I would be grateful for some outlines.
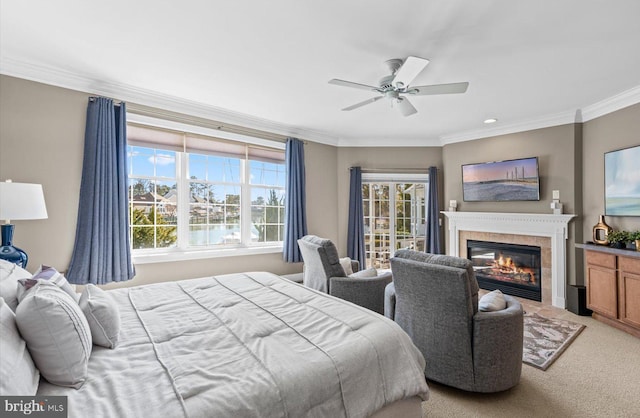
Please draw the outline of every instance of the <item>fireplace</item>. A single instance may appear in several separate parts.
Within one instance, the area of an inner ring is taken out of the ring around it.
[[[542,301],[541,282],[541,247],[483,241],[467,240],[467,258],[473,262],[475,274],[480,288],[488,290],[500,289],[503,293],[538,301]]]

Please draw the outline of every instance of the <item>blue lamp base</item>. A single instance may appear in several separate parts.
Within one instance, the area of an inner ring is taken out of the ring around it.
[[[22,268],[26,268],[28,260],[27,254],[21,249],[11,245],[14,229],[14,225],[10,224],[2,224],[1,229],[2,245],[0,248],[0,259],[16,264]]]

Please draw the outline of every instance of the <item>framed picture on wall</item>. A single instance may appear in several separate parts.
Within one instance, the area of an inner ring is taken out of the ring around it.
[[[462,165],[463,191],[463,198],[465,202],[476,201],[540,201],[539,190],[538,157],[518,159]]]
[[[609,216],[640,216],[640,145],[613,151],[605,153],[605,214]]]

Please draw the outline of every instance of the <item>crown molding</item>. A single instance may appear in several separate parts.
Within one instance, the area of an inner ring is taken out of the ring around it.
[[[0,61],[0,74],[11,76],[69,89],[113,98],[121,101],[137,103],[143,105],[218,121],[282,135],[289,136],[329,145],[338,146],[339,139],[324,132],[282,124],[268,120],[185,99],[180,98],[125,84],[105,81],[82,76],[78,74],[57,68],[44,66],[2,57]]]
[[[571,111],[569,112],[563,112],[551,115],[547,115],[542,117],[512,124],[489,128],[466,131],[450,135],[445,135],[440,138],[440,145],[443,146],[449,144],[468,141],[497,136],[523,132],[538,129],[574,123],[576,122],[576,112]]]
[[[124,101],[204,118],[287,136],[291,136],[337,147],[394,147],[439,146],[491,137],[568,124],[585,122],[632,105],[640,103],[640,85],[601,101],[574,111],[564,112],[502,126],[464,131],[435,138],[353,138],[337,137],[321,131],[287,125],[237,112],[120,83],[105,81],[87,77],[62,69],[35,64],[0,56],[0,74],[11,76],[78,91],[105,96]]]
[[[582,108],[582,118],[584,122],[594,119],[635,104],[640,103],[640,86],[637,86],[618,94]]]

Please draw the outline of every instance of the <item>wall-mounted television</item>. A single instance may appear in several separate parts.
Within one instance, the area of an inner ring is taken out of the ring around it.
[[[640,216],[640,145],[632,147],[618,150],[605,153],[605,214],[609,216]]]
[[[463,200],[467,202],[480,201],[535,201],[540,200],[538,165],[538,157],[532,157],[518,159],[462,165],[463,191]]]

